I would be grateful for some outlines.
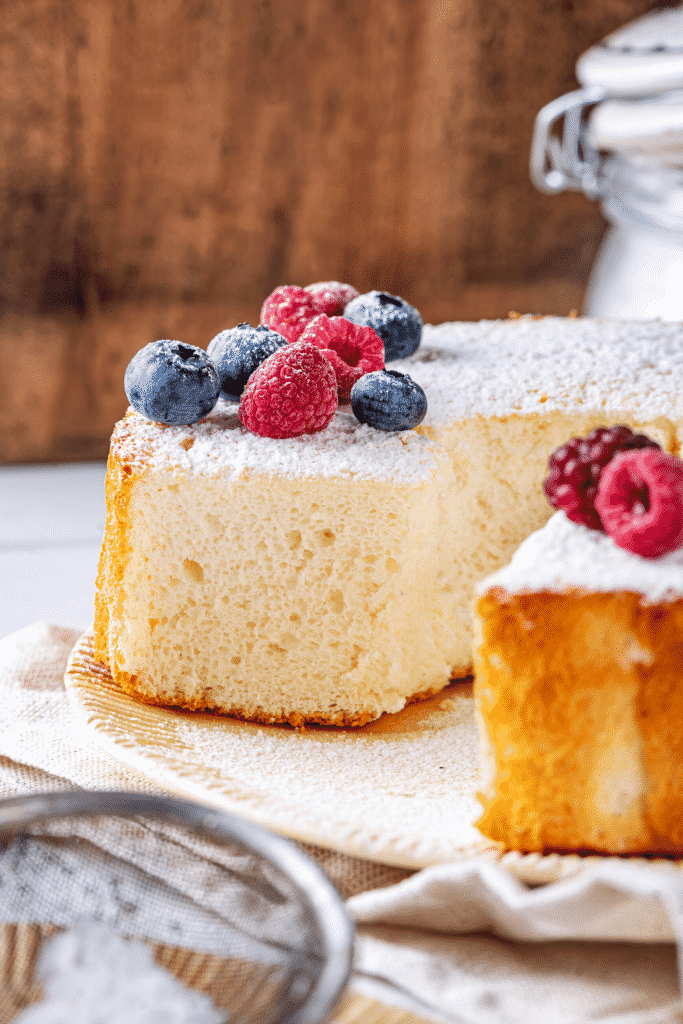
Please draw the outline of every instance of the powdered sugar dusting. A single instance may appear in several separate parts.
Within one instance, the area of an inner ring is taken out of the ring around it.
[[[622,321],[551,317],[543,318],[523,317],[515,320],[453,323],[424,327],[422,346],[408,359],[391,362],[391,368],[407,373],[426,391],[428,413],[418,429],[389,434],[358,423],[350,412],[339,411],[325,431],[289,439],[265,439],[250,433],[239,424],[236,405],[221,402],[206,420],[190,426],[166,427],[133,415],[117,426],[112,442],[122,460],[134,465],[233,478],[249,471],[298,477],[351,476],[419,482],[432,477],[437,465],[438,431],[473,416],[539,415],[556,410],[633,414],[650,419],[660,416],[683,420],[683,323]],[[433,442],[421,435],[425,430],[433,434]]]
[[[424,327],[422,345],[412,357],[391,364],[391,368],[409,373],[427,393],[429,407],[423,426],[441,427],[471,416],[504,416],[579,409],[615,412],[647,409],[648,417],[683,415],[683,324],[674,322],[598,320],[585,318],[524,317],[515,320],[450,323]]]
[[[509,593],[548,591],[562,593],[570,587],[593,592],[609,592],[628,591],[642,594],[647,604],[683,598],[683,547],[657,558],[644,558],[618,547],[607,534],[571,522],[563,512],[557,512],[544,528],[534,533],[521,544],[509,564],[480,583],[477,590],[480,594],[494,587],[500,587]]]
[[[86,920],[81,921],[72,929],[60,933],[45,941],[39,955],[36,974],[45,991],[43,1001],[30,1006],[14,1018],[17,1024],[57,1024],[68,1021],[72,1024],[203,1024],[222,1024],[226,1015],[215,1007],[207,995],[186,989],[174,976],[154,962],[150,948],[139,941],[123,939],[109,924]]]
[[[267,475],[285,475],[299,478],[343,476],[401,480],[416,483],[432,479],[438,464],[434,443],[413,431],[394,433],[382,432],[358,423],[351,414],[338,413],[326,429],[317,433],[286,439],[263,438],[242,427],[237,416],[237,406],[220,402],[212,414],[200,423],[181,427],[167,427],[133,413],[117,425],[111,443],[119,459],[133,465],[204,475],[220,475],[232,480],[249,471]]]

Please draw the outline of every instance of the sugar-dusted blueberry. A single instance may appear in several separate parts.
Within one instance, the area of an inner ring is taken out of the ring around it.
[[[360,422],[384,431],[400,431],[416,427],[424,418],[427,411],[427,398],[422,388],[407,375],[394,370],[385,369],[366,374],[355,383],[351,392],[351,405],[353,413]]]
[[[421,341],[423,322],[418,311],[402,299],[382,291],[372,291],[354,298],[345,308],[343,315],[354,323],[372,327],[383,340],[385,348],[385,362],[408,357],[416,350]]]
[[[287,343],[285,337],[265,326],[253,327],[247,323],[242,323],[235,327],[221,332],[213,338],[208,347],[207,352],[217,368],[221,386],[221,397],[230,401],[238,402],[251,375],[267,358]]]
[[[215,367],[206,352],[200,348],[171,340],[160,340],[147,345],[138,352],[129,363],[124,376],[124,389],[132,407],[146,417],[168,425],[181,425],[194,423],[208,414],[216,404],[220,390],[220,381]]]

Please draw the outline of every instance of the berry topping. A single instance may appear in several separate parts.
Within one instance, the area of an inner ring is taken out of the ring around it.
[[[354,324],[342,317],[332,317],[322,314],[309,323],[303,332],[300,340],[314,344],[324,352],[336,374],[339,402],[348,404],[353,386],[364,374],[384,368],[384,346],[381,339],[372,328]]]
[[[292,343],[297,341],[308,322],[319,315],[321,311],[318,306],[315,297],[307,291],[297,286],[284,285],[277,288],[267,297],[263,304],[260,319],[261,324],[268,327],[285,337],[288,342]]]
[[[358,291],[350,285],[334,281],[329,282],[319,282],[305,287],[305,291],[312,295],[320,313],[324,313],[329,316],[339,316],[343,314],[345,306],[359,295]]]
[[[602,530],[603,526],[595,507],[595,501],[602,472],[616,454],[624,451],[650,448],[659,449],[659,445],[645,435],[633,433],[626,425],[596,428],[584,438],[574,438],[554,451],[548,462],[549,473],[542,486],[547,499],[553,507],[564,511],[570,520],[596,530]]]
[[[221,384],[216,369],[206,352],[200,348],[169,340],[161,340],[147,345],[137,352],[128,365],[124,378],[124,389],[132,407],[146,417],[168,425],[186,425],[200,420],[212,410],[218,399]]]
[[[606,531],[618,546],[643,557],[654,558],[672,551],[683,544],[683,464],[680,460],[659,450],[649,449],[641,451],[628,451],[616,455],[602,473],[598,488],[596,507]]]
[[[420,344],[423,324],[421,316],[417,310],[402,299],[384,292],[373,291],[352,300],[344,309],[344,316],[355,323],[372,327],[383,340],[385,348],[385,358],[386,362],[410,356]]]
[[[220,379],[221,389],[221,397],[230,401],[238,401],[251,375],[265,359],[287,343],[284,337],[264,326],[255,328],[247,323],[243,323],[231,329],[222,331],[211,340],[206,352],[215,364]]]
[[[380,430],[389,431],[399,431],[413,428],[423,420],[427,410],[427,401],[424,391],[408,375],[392,370],[382,370],[364,375],[353,387],[351,394],[351,405],[354,414],[359,421]]]
[[[299,342],[280,349],[264,361],[252,375],[242,395],[239,410],[239,418],[246,428],[259,435],[272,438],[287,438],[323,430],[330,422],[338,406],[336,377],[333,368],[321,350],[312,344]]]

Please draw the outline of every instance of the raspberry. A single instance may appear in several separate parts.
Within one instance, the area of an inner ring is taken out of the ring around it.
[[[359,295],[356,289],[349,285],[334,281],[320,282],[306,286],[305,291],[309,293],[314,297],[319,313],[324,313],[331,317],[343,314],[345,306]]]
[[[683,544],[683,464],[681,460],[661,451],[648,450],[622,452],[613,459],[601,475],[596,502],[596,507],[606,531],[618,546],[643,557],[654,558],[672,551]]]
[[[339,403],[346,403],[350,402],[351,388],[364,374],[384,368],[384,346],[381,339],[372,328],[356,325],[342,317],[332,317],[322,314],[308,323],[299,340],[314,344],[324,352],[336,373]]]
[[[285,337],[289,343],[296,342],[308,322],[320,314],[320,310],[313,295],[298,286],[283,285],[277,288],[264,301],[261,312],[260,323]]]
[[[315,345],[300,342],[281,348],[266,359],[251,376],[242,394],[239,409],[239,418],[246,428],[262,437],[285,438],[321,431],[330,423],[338,404],[335,372],[325,356]]]
[[[595,509],[595,501],[602,471],[617,453],[628,450],[660,447],[656,442],[641,434],[634,434],[627,426],[619,425],[610,428],[604,427],[596,428],[584,438],[574,438],[553,452],[548,461],[549,473],[542,486],[547,499],[553,507],[564,510],[569,520],[597,530],[603,530],[603,526]]]

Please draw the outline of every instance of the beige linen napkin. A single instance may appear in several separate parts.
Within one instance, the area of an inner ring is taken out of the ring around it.
[[[522,1024],[599,1021],[627,1024],[683,1023],[673,936],[683,939],[683,898],[677,870],[651,869],[609,859],[567,880],[531,891],[498,865],[483,862],[436,866],[414,873],[301,844],[349,899],[348,908],[360,926],[353,989],[380,1000],[450,1024]],[[127,789],[159,794],[156,786],[105,752],[74,724],[62,680],[66,659],[79,634],[75,631],[39,623],[0,640],[0,796],[60,789]],[[108,836],[106,854],[132,861],[146,854],[123,836]],[[187,849],[188,858],[200,857],[201,851]],[[150,843],[164,842],[164,836],[149,837]]]

